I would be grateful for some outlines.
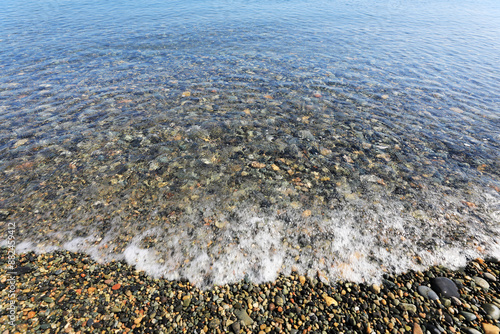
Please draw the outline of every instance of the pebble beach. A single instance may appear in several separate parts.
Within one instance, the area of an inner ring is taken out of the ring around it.
[[[216,285],[202,290],[186,281],[173,281],[153,278],[123,262],[116,261],[99,265],[87,255],[65,251],[37,254],[32,252],[20,254],[15,269],[10,268],[7,248],[0,248],[0,288],[2,299],[0,318],[0,329],[2,334],[17,333],[278,333],[443,333],[498,334],[500,329],[500,261],[478,259],[469,262],[465,268],[455,271],[438,266],[423,272],[413,271],[404,274],[384,277],[380,284],[359,284],[343,281],[327,284],[315,277],[305,277],[296,273],[286,276],[280,276],[274,281],[257,285],[245,280],[234,284]],[[12,299],[15,306],[14,314],[9,311]]]

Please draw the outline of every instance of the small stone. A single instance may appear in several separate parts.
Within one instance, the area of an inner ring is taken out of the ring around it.
[[[402,303],[400,304],[403,309],[410,312],[416,313],[417,311],[417,307],[415,305],[407,303]]]
[[[473,278],[476,284],[482,288],[486,290],[488,290],[490,286],[488,282],[484,279],[480,277],[477,276]]]
[[[183,299],[183,307],[188,307],[190,305],[191,301],[191,297],[189,296],[184,296]]]
[[[122,310],[118,307],[114,306],[115,307],[111,307],[110,311],[114,313],[122,312],[120,311]]]
[[[258,161],[253,161],[251,164],[252,167],[255,168],[264,168],[265,166],[265,164],[257,162]]]
[[[419,286],[417,289],[420,295],[424,296],[424,297],[429,299],[435,301],[439,299],[438,295],[430,288],[426,286]]]
[[[302,213],[302,217],[306,218],[307,217],[311,216],[312,214],[311,210],[306,210]]]
[[[456,107],[451,107],[450,110],[455,112],[458,113],[462,113],[465,112],[461,109]]]
[[[189,91],[185,91],[182,93],[182,97],[190,97],[191,96],[191,92]]]
[[[18,140],[14,145],[13,148],[18,148],[18,147],[23,145],[27,143],[28,141],[29,140],[25,138],[25,139]]]
[[[323,148],[320,150],[320,154],[324,156],[327,156],[331,154],[332,152],[332,151],[328,149]]]
[[[212,329],[218,328],[220,324],[220,320],[217,318],[212,319],[209,323],[208,326],[208,327]]]
[[[112,290],[116,290],[120,289],[121,285],[121,284],[118,283],[112,286]]]
[[[438,294],[442,296],[447,298],[454,297],[460,298],[460,293],[459,295],[458,289],[455,283],[451,280],[445,277],[436,277],[431,280],[431,284],[432,290],[433,290]]]
[[[299,281],[303,286],[305,284],[306,280],[307,279],[303,276],[299,276]]]
[[[241,327],[239,322],[237,321],[233,323],[232,322],[231,327],[232,331],[236,334],[239,334],[240,333],[240,329]]]
[[[475,319],[477,318],[475,314],[468,312],[464,311],[460,311],[460,314],[464,316],[466,320],[470,322],[471,321],[477,320]]]
[[[493,319],[496,320],[500,319],[500,310],[496,305],[489,303],[487,303],[482,306],[482,307],[485,312]]]
[[[465,327],[462,328],[462,329],[465,333],[470,334],[482,334],[481,332],[473,328]]]
[[[236,309],[235,308],[234,313],[239,320],[243,322],[244,325],[248,326],[252,324],[253,322],[253,320],[251,319],[245,309]]]
[[[284,301],[282,297],[278,296],[277,295],[275,302],[276,300],[276,305],[281,306],[285,305],[284,304]]]
[[[336,307],[338,306],[338,302],[333,298],[327,295],[328,294],[323,294],[323,298],[325,301],[327,305],[327,306],[331,306],[332,305]]]
[[[495,281],[493,282],[497,281],[496,277],[492,274],[488,272],[486,272],[483,274],[484,278],[485,278],[491,281]]]
[[[389,95],[385,94],[380,97],[383,99],[388,99],[389,97]]]
[[[423,332],[421,328],[418,323],[414,323],[413,326],[413,334],[423,334]]]
[[[52,298],[48,297],[44,297],[43,300],[48,303],[53,303],[54,301]]]
[[[381,290],[381,289],[380,285],[375,284],[374,283],[371,287],[372,292],[376,294],[379,294]]]
[[[492,324],[486,323],[482,323],[483,331],[484,329],[485,334],[499,334],[500,330],[500,328]]]

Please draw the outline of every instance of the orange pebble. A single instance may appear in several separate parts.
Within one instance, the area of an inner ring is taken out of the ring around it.
[[[280,305],[277,309],[279,313],[280,311],[280,313],[283,312],[283,309]]]
[[[118,290],[121,286],[122,285],[118,283],[112,286],[112,290]]]

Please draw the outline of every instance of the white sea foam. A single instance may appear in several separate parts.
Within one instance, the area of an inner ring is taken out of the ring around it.
[[[300,211],[288,212],[286,219],[279,215],[262,215],[249,208],[242,208],[237,214],[230,217],[219,217],[222,224],[216,227],[211,224],[195,225],[195,218],[186,216],[186,222],[148,230],[134,236],[121,254],[113,253],[107,247],[120,231],[112,228],[104,238],[98,237],[98,232],[91,233],[85,237],[75,237],[62,245],[66,250],[85,252],[100,262],[114,260],[123,260],[155,277],[164,277],[168,279],[187,279],[201,287],[238,281],[246,278],[257,283],[274,280],[280,273],[286,274],[294,270],[313,276],[318,275],[322,281],[331,282],[340,279],[358,282],[379,282],[385,273],[395,274],[411,270],[422,270],[429,266],[441,264],[453,269],[464,266],[468,260],[478,257],[500,257],[500,200],[498,194],[486,191],[477,195],[477,203],[481,203],[480,219],[472,215],[454,213],[453,219],[449,218],[445,209],[431,217],[429,212],[405,210],[402,202],[373,200],[369,203],[358,200],[341,209],[332,209],[327,215],[303,218]],[[49,243],[39,244],[27,240],[18,245],[18,251],[51,251],[57,248]],[[461,203],[459,198],[447,198],[443,205],[449,204],[451,208]],[[147,248],[144,244],[145,237],[154,240]],[[431,198],[440,201],[437,194],[427,194]],[[59,233],[58,238],[64,237]]]

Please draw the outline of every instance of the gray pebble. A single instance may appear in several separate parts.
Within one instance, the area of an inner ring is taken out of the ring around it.
[[[253,320],[252,320],[244,309],[236,309],[235,308],[234,313],[239,320],[240,320],[247,326],[251,325],[253,322]]]
[[[234,322],[231,326],[232,331],[236,334],[240,333],[240,329],[241,327],[239,322],[237,321],[238,322]]]
[[[460,311],[460,314],[464,316],[466,320],[470,322],[470,321],[474,321],[477,318],[475,314],[468,312],[464,311]]]
[[[500,309],[496,306],[495,305],[490,303],[487,303],[482,306],[482,307],[485,312],[493,319],[496,320],[500,319]]]
[[[491,281],[495,281],[493,282],[497,281],[496,277],[492,274],[488,272],[485,272],[483,275],[485,279],[487,279]]]
[[[430,288],[426,286],[420,286],[416,289],[418,289],[419,294],[431,300],[435,301],[439,299],[438,295]]]
[[[465,333],[470,334],[482,334],[481,332],[475,329],[467,327],[463,327],[462,329]]]
[[[431,280],[431,285],[433,290],[440,295],[447,298],[451,297],[455,297],[459,298],[460,296],[458,289],[455,283],[451,280],[445,277],[436,277]]]
[[[476,276],[476,277],[473,278],[476,284],[486,290],[490,287],[488,282],[484,279]]]

